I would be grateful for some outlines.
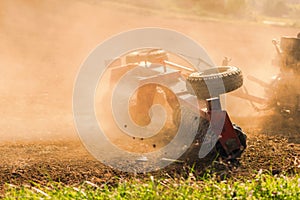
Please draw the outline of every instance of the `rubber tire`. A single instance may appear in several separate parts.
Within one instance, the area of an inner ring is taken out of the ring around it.
[[[237,89],[243,85],[243,78],[241,70],[239,68],[231,66],[222,66],[220,67],[214,67],[209,69],[202,72],[196,72],[191,74],[187,79],[187,90],[191,93],[196,95],[200,99],[206,99],[214,97],[218,97],[221,94],[225,93],[230,92]]]
[[[205,158],[199,159],[199,152],[203,141],[207,132],[207,130],[209,126],[209,121],[208,121],[205,119],[200,117],[199,121],[199,125],[197,130],[197,134],[195,136],[194,140],[184,153],[178,160],[184,161],[185,164],[192,165],[200,161],[204,163],[201,164],[205,164],[210,165],[211,163],[211,161],[207,161],[210,160],[213,156],[214,158],[214,153],[212,152],[209,153]],[[189,112],[184,112],[184,119],[187,119],[192,118],[188,116],[190,115],[193,115],[193,112],[191,111]],[[186,125],[185,123],[184,126],[189,126],[190,124],[190,122],[186,121]],[[207,158],[208,160],[206,161]]]

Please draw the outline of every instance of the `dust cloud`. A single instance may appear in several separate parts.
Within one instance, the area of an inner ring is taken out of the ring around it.
[[[42,1],[36,0],[28,1],[14,0],[16,1],[2,0],[0,4],[0,65],[1,69],[0,92],[1,97],[0,142],[13,142],[23,140],[61,140],[78,138],[73,124],[72,107],[72,98],[73,86],[81,64],[91,51],[101,42],[115,34],[135,28],[148,27],[152,26],[172,29],[180,32],[194,39],[205,48],[216,64],[221,64],[224,55],[233,59],[230,64],[241,68],[245,76],[250,74],[260,79],[268,81],[272,75],[279,71],[270,64],[275,52],[271,42],[272,38],[278,38],[283,35],[295,35],[297,31],[293,28],[279,27],[274,27],[251,24],[247,25],[241,22],[234,22],[212,21],[185,15],[172,13],[155,1],[150,6],[142,0],[141,5],[132,6],[128,1],[94,1],[90,0],[64,1],[57,0],[49,1]],[[247,101],[228,96],[226,102],[229,113],[234,116],[243,116],[255,113]],[[245,78],[245,85],[250,91],[257,95],[262,95],[262,91],[257,94],[258,88]]]

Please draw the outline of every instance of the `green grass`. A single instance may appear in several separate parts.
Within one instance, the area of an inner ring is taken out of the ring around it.
[[[300,199],[300,175],[288,176],[274,176],[267,174],[259,174],[251,180],[236,180],[230,179],[223,181],[219,181],[214,177],[207,176],[196,178],[192,174],[186,179],[179,179],[167,178],[155,179],[152,175],[145,179],[134,178],[127,180],[119,178],[119,183],[113,186],[104,185],[96,185],[87,181],[80,185],[74,186],[70,186],[52,182],[42,186],[37,184],[32,183],[31,185],[16,186],[7,184],[5,190],[4,199],[65,199]]]

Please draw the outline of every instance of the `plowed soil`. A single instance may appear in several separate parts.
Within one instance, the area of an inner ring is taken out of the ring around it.
[[[60,142],[56,141],[52,142],[23,142],[4,144],[0,146],[1,161],[0,170],[0,183],[23,184],[32,182],[45,183],[50,180],[55,181],[60,181],[67,184],[77,184],[87,180],[101,184],[105,183],[112,184],[116,181],[116,176],[122,177],[143,176],[142,174],[132,174],[120,172],[102,164],[91,156],[78,140]],[[239,164],[233,165],[216,160],[205,167],[196,167],[196,174],[200,174],[209,170],[214,172],[222,177],[222,176],[238,178],[246,178],[255,176],[261,170],[268,171],[274,174],[287,173],[291,174],[300,172],[300,146],[299,141],[292,142],[293,138],[283,137],[288,133],[293,133],[293,136],[299,138],[300,133],[286,127],[281,129],[273,130],[272,134],[256,129],[246,129],[248,136],[247,149],[239,160]],[[158,176],[164,176],[167,174],[174,176],[183,175],[189,172],[184,164],[175,164],[157,172],[151,173]]]

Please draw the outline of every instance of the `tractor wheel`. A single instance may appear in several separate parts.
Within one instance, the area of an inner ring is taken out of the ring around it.
[[[199,121],[197,120],[199,124],[198,125],[197,133],[196,134],[193,141],[189,147],[185,152],[179,159],[179,160],[183,161],[188,164],[193,165],[194,163],[198,163],[200,161],[199,156],[199,152],[203,141],[207,132],[209,125],[209,121],[208,121],[205,119],[200,117]],[[192,111],[188,112],[184,112],[184,116],[182,116],[186,119],[189,119],[190,117],[194,115]],[[201,159],[201,161],[205,162],[206,159],[211,159],[211,153],[208,154],[205,159]],[[183,126],[190,126],[190,120],[186,122],[188,123],[183,124]],[[208,161],[207,163],[202,163],[204,164],[208,164],[212,163]],[[186,118],[188,117],[189,115],[189,118]]]
[[[231,66],[222,66],[220,67],[214,67],[204,71],[192,73],[187,79],[187,89],[190,93],[194,93],[199,99],[206,99],[214,97],[218,97],[221,94],[225,93],[230,92],[237,89],[242,86],[243,82],[242,72],[239,68]]]
[[[182,161],[186,164],[191,165],[191,166],[196,163],[199,163],[199,152],[206,133],[209,126],[209,121],[201,117],[199,118],[198,114],[188,108],[184,106],[181,107],[179,106],[173,110],[173,122],[174,124],[178,129],[181,125],[183,130],[188,130],[190,126],[197,126],[197,131],[193,137],[193,141],[183,154],[177,159],[181,161]],[[186,137],[192,137],[189,132],[186,132]],[[209,164],[212,162],[208,160],[207,162],[201,163],[204,164]],[[183,119],[182,124],[181,123],[181,119]]]
[[[180,106],[177,106],[174,110],[173,108],[173,113],[172,117],[173,123],[176,127],[179,127],[181,119],[181,111]]]

